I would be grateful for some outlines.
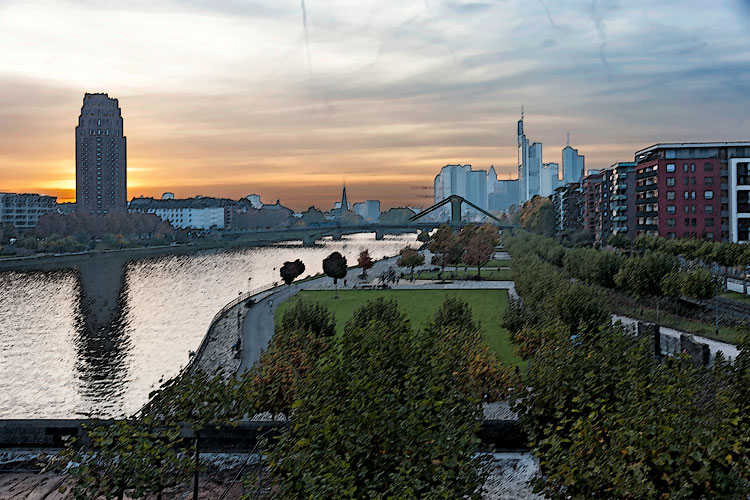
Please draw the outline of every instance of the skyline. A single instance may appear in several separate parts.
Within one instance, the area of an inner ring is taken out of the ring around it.
[[[632,161],[633,152],[658,142],[747,139],[750,68],[747,1],[729,0],[708,6],[696,2],[594,1],[564,3],[507,1],[491,2],[429,1],[364,3],[307,1],[305,15],[294,0],[266,5],[260,2],[131,2],[125,10],[113,2],[26,1],[0,0],[0,41],[6,49],[0,55],[0,191],[25,191],[56,195],[63,201],[73,198],[75,179],[74,128],[85,92],[104,92],[120,100],[128,143],[128,198],[173,192],[179,197],[200,195],[237,198],[253,193],[299,210],[313,204],[325,208],[338,199],[344,181],[354,201],[379,198],[384,207],[431,204],[433,176],[446,164],[470,164],[481,170],[494,165],[500,178],[515,177],[517,166],[515,129],[522,105],[526,106],[526,135],[544,145],[544,162],[559,162],[567,131],[571,133],[571,145],[586,157],[587,169],[606,167],[618,161]]]

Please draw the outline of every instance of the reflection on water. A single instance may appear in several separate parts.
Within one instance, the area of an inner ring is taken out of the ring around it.
[[[334,250],[341,252],[353,266],[360,251],[366,247],[374,258],[395,255],[405,244],[415,244],[415,235],[392,236],[376,242],[373,233],[348,236],[340,241],[326,241],[319,247],[308,248],[293,244],[228,251],[209,251],[196,254],[130,262],[120,270],[116,260],[88,267],[82,266],[81,272],[65,271],[50,273],[0,273],[0,418],[68,418],[80,416],[113,416],[133,413],[146,401],[149,392],[159,385],[160,378],[173,376],[188,360],[189,351],[196,350],[214,314],[225,304],[241,293],[279,280],[278,269],[284,261],[300,258],[306,265],[306,276],[322,272],[322,259]]]

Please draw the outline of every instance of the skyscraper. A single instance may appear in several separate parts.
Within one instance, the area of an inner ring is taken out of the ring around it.
[[[126,139],[123,133],[123,121],[117,99],[109,98],[107,94],[93,94],[85,93],[78,125],[76,129],[76,208],[78,212],[103,215],[111,211],[123,211],[127,208],[126,175],[127,166],[126,153]]]
[[[584,155],[578,155],[578,150],[573,148],[568,144],[562,151],[563,177],[563,183],[580,183],[584,175],[585,163]]]

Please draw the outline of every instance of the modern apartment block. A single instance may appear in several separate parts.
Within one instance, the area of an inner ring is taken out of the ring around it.
[[[107,94],[95,94],[85,93],[81,113],[75,134],[76,150],[76,211],[96,215],[103,215],[111,211],[125,211],[127,207],[126,178],[127,165],[126,154],[126,138],[123,132],[123,121],[117,99],[109,98]]]
[[[225,225],[225,217],[226,207],[235,203],[231,200],[200,197],[185,199],[176,199],[165,195],[162,199],[146,198],[135,198],[130,202],[129,211],[137,213],[155,214],[163,220],[169,222],[175,229],[201,229],[205,230],[213,228],[223,229]]]
[[[622,234],[631,238],[636,237],[636,219],[635,215],[636,203],[636,195],[635,162],[619,162],[602,172],[608,175],[610,192],[609,199],[610,225],[612,234]]]
[[[608,170],[601,171],[595,170],[591,170],[588,175],[584,177],[581,187],[582,191],[582,209],[583,231],[593,234],[594,238],[597,243],[605,243],[611,233],[612,229],[611,213],[609,208],[611,189],[612,184]]]
[[[746,208],[740,201],[748,199],[743,186],[744,179],[740,165],[750,163],[750,142],[708,142],[704,143],[677,143],[657,144],[636,153],[636,177],[638,198],[636,202],[637,234],[650,234],[673,238],[694,237],[720,241],[747,241],[746,219],[750,218],[750,213],[741,216]]]
[[[583,192],[579,183],[571,183],[557,188],[551,197],[555,213],[555,217],[556,231],[573,233],[582,231],[583,227],[582,210]]]
[[[34,194],[0,193],[0,223],[11,224],[21,230],[35,227],[40,217],[45,214],[56,210],[57,206],[56,201],[56,197]]]

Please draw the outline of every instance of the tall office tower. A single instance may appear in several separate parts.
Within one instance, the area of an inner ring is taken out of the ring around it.
[[[523,111],[522,112],[521,120],[519,120],[517,125],[518,145],[518,177],[520,185],[520,200],[522,203],[527,200],[530,199],[528,185],[528,166],[529,144],[524,132]]]
[[[573,148],[568,145],[562,151],[563,179],[563,184],[574,183],[580,183],[584,175],[585,163],[584,155],[578,155],[578,150]]]
[[[556,163],[544,163],[542,169],[542,173],[540,177],[540,196],[547,197],[553,194],[557,188],[559,183],[558,176],[559,178],[559,165]]]
[[[536,195],[542,195],[541,191],[542,185],[542,143],[533,143],[528,149],[528,165],[526,170],[527,176],[527,194],[529,199]]]
[[[127,207],[126,176],[127,165],[126,154],[126,138],[123,134],[123,121],[117,99],[109,98],[107,94],[93,94],[85,93],[81,113],[76,131],[76,208],[78,212],[96,215],[103,215],[111,211],[124,211]]]

